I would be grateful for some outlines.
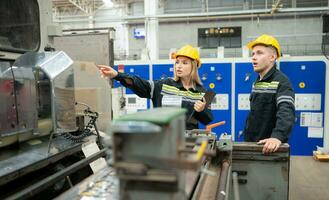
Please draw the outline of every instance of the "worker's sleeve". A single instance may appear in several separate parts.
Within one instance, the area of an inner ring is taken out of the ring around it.
[[[196,119],[200,122],[205,125],[209,124],[213,119],[214,118],[212,113],[210,109],[211,108],[206,108],[201,112],[195,112],[195,115],[194,115]]]
[[[286,142],[291,132],[294,125],[295,119],[295,95],[290,83],[287,81],[283,81],[285,82],[280,83],[277,91],[276,98],[276,103],[277,109],[276,118],[277,118],[275,127],[272,132],[271,137],[276,138],[283,142]]]
[[[128,88],[132,90],[135,94],[142,98],[151,98],[153,94],[153,91],[151,82],[143,79],[138,76],[131,76],[127,74],[119,72],[117,76],[116,75],[115,80],[120,81],[120,82],[123,86]]]

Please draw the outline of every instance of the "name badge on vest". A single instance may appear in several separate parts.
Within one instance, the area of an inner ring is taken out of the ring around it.
[[[181,107],[182,103],[182,96],[170,95],[164,95],[162,99],[162,106],[165,107]]]

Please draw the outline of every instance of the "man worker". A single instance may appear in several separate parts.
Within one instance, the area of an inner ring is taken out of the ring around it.
[[[281,56],[280,46],[277,40],[272,36],[264,34],[248,44],[247,47],[252,50],[252,63],[254,71],[259,74],[256,80],[253,84],[252,91],[250,95],[250,112],[247,118],[244,130],[244,135],[245,141],[253,142],[257,142],[257,144],[264,144],[263,153],[266,154],[277,151],[281,144],[287,142],[289,136],[295,121],[295,95],[290,82],[286,75],[285,75],[276,68],[276,60]]]

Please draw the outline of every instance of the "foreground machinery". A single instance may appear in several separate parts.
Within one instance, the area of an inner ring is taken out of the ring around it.
[[[289,167],[289,146],[283,145],[278,152],[271,155],[265,155],[261,154],[262,146],[251,143],[233,143],[228,135],[223,135],[218,138],[209,130],[199,130],[185,131],[184,124],[184,109],[158,108],[151,110],[123,116],[115,120],[111,125],[109,131],[112,140],[106,142],[109,166],[87,179],[79,185],[61,195],[57,199],[79,199],[87,197],[109,199],[149,199],[205,199],[209,200],[216,199],[288,199]]]
[[[51,43],[51,36],[56,33],[51,23],[51,1],[31,0],[1,0],[0,5],[0,13],[4,13],[0,22],[0,164],[0,199],[51,199],[92,173],[88,164],[96,158],[90,157],[86,158],[83,148],[90,143],[97,143],[102,149],[98,128],[104,131],[111,118],[110,86],[107,81],[101,79],[97,69],[93,64],[73,62],[67,54],[61,51],[55,51],[46,44]],[[84,93],[91,94],[87,99],[82,99]],[[103,97],[100,101],[99,93],[102,92]],[[100,152],[97,157],[106,156]],[[82,81],[81,77],[90,77]],[[96,121],[101,123],[96,125]]]
[[[231,159],[232,145],[230,138],[225,135],[218,141],[213,133],[205,131],[185,131],[185,110],[172,108],[160,108],[147,111],[123,116],[113,122],[109,130],[111,137],[110,142],[106,142],[107,146],[112,150],[108,152],[110,166],[91,177],[80,186],[61,195],[58,199],[78,199],[82,196],[86,196],[101,197],[107,199],[221,199],[225,199],[229,191],[229,175]]]
[[[185,110],[179,109],[169,109],[163,108],[145,112],[142,116],[138,113],[122,117],[114,122],[111,128],[113,156],[113,165],[115,169],[119,180],[120,199],[150,199],[155,196],[159,199],[184,199],[188,198],[203,199],[204,194],[196,192],[196,188],[201,192],[208,184],[214,186],[221,182],[223,184],[219,190],[228,193],[226,180],[228,175],[231,156],[231,150],[228,146],[232,147],[230,140],[225,143],[217,143],[213,134],[186,133],[186,138],[184,134],[185,132]],[[207,180],[205,176],[202,176],[203,184],[200,184],[201,170],[207,168],[212,168],[217,174],[222,173],[213,180]],[[212,195],[209,190],[208,195],[218,198],[221,194],[214,191]],[[222,151],[217,152],[218,148]]]
[[[21,56],[11,65],[2,65],[0,77],[1,97],[1,114],[0,145],[1,149],[0,164],[0,184],[1,192],[0,197],[4,198],[17,199],[37,196],[48,188],[55,194],[66,188],[68,184],[73,184],[91,174],[89,167],[90,160],[83,164],[85,157],[81,151],[84,143],[92,141],[97,142],[101,148],[100,137],[96,123],[99,116],[98,112],[94,112],[87,104],[77,102],[75,98],[76,88],[74,84],[73,61],[63,52],[50,52],[40,53],[30,52]],[[76,108],[83,107],[82,112],[76,112]],[[74,173],[72,180],[69,176]],[[72,167],[73,163],[78,166]],[[43,199],[43,194],[39,197]],[[78,164],[75,162],[83,162]]]

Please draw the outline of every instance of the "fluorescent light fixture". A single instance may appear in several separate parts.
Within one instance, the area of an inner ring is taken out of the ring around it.
[[[113,7],[114,5],[112,1],[113,0],[103,0],[103,4],[104,3],[106,7]]]

